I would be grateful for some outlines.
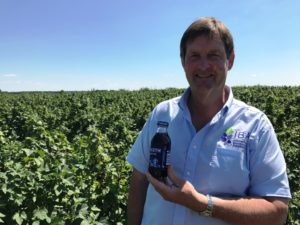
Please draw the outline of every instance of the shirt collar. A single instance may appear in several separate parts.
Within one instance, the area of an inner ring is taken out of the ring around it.
[[[229,109],[232,105],[233,101],[233,93],[231,87],[230,87],[226,85],[225,88],[228,92],[229,90],[229,94],[228,98],[223,107],[221,110],[221,115],[223,116],[227,113]]]
[[[187,101],[191,91],[190,92],[190,87],[186,89],[180,98],[178,104],[180,108],[180,109],[184,111],[186,109],[188,109],[187,105]]]
[[[229,95],[227,100],[224,105],[220,111],[220,113],[223,117],[227,113],[233,102],[233,93],[231,87],[230,87],[226,85],[225,87],[226,91],[229,91]],[[178,104],[181,109],[181,110],[186,111],[186,110],[189,111],[189,110],[187,106],[187,101],[191,91],[189,86],[189,88],[186,89],[180,98]]]

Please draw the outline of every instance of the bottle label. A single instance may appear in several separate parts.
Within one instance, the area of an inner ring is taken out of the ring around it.
[[[167,167],[169,165],[171,165],[171,153],[169,148],[167,151],[166,163]]]
[[[165,152],[163,149],[159,148],[151,148],[150,155],[150,166],[158,169],[162,169],[165,168],[166,162],[166,157],[164,156]]]
[[[155,154],[153,153],[159,153],[160,154],[161,153],[161,149],[159,148],[151,148],[151,153]]]

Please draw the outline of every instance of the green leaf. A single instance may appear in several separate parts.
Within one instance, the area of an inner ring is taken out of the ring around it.
[[[22,217],[25,221],[27,219],[27,215],[26,212],[22,211],[21,214],[21,219]]]
[[[59,186],[57,185],[55,185],[54,188],[55,195],[58,196],[62,193],[62,190],[58,190]]]
[[[0,223],[4,223],[4,222],[1,218],[7,217],[3,214],[1,212],[0,214]]]
[[[92,212],[93,211],[100,212],[101,210],[99,208],[94,205],[91,207]]]
[[[82,225],[90,225],[89,221],[88,220],[84,220],[79,224]]]
[[[2,188],[3,193],[6,194],[7,192],[7,184],[3,184],[1,190]]]
[[[33,222],[32,225],[40,225],[40,221],[37,221],[37,220]]]
[[[62,179],[62,183],[63,183],[67,186],[73,186],[73,184],[67,179]]]
[[[33,150],[25,148],[23,149],[21,149],[25,152],[26,156],[30,156],[33,152]]]
[[[35,161],[37,166],[39,167],[44,164],[44,162],[43,158],[39,157],[38,158],[34,158],[34,162]]]
[[[45,220],[49,223],[51,222],[51,218],[47,216],[48,210],[45,208],[40,209],[34,210],[34,218],[41,220]]]
[[[13,219],[18,223],[16,224],[21,225],[23,221],[23,219],[19,213],[20,212],[18,212],[14,214]]]

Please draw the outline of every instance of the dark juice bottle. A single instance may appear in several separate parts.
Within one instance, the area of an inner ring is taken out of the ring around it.
[[[159,121],[158,120],[157,126],[157,130],[151,141],[150,155],[149,166],[149,171],[151,175],[157,179],[162,180],[163,180],[163,178],[167,177],[167,167],[170,163],[170,162],[171,140],[167,132],[168,124],[167,122]]]

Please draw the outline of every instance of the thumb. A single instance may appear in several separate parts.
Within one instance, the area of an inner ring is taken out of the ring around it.
[[[168,176],[173,183],[174,184],[179,187],[180,187],[184,184],[184,180],[179,177],[176,175],[174,170],[172,166],[168,166]]]

